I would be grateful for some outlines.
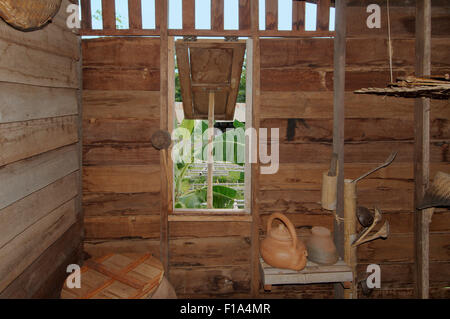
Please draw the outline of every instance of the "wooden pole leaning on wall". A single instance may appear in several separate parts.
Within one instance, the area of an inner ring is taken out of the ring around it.
[[[215,93],[210,91],[209,96],[208,119],[208,159],[207,157],[208,165],[208,169],[207,192],[207,208],[212,210],[213,206],[213,175],[214,169],[213,150],[214,128],[214,113]]]
[[[414,202],[416,207],[422,200],[429,182],[430,142],[430,99],[426,98],[418,98],[415,102],[414,116],[415,120],[415,130],[414,169],[415,189]],[[429,224],[431,220],[430,214],[430,210],[416,210],[414,214],[414,232],[415,254],[415,286],[416,298],[429,299]],[[431,0],[416,0],[416,76],[429,76],[431,72]]]
[[[352,243],[356,238],[357,233],[356,222],[356,210],[357,204],[356,187],[357,183],[351,180],[347,179],[344,182],[344,261],[352,268],[353,278],[351,289],[344,289],[344,297],[347,299],[357,299],[357,281],[356,277],[357,257],[357,247],[352,247]]]
[[[338,155],[337,187],[336,196],[336,215],[340,218],[344,218],[344,132],[345,110],[345,74],[346,52],[346,0],[336,0],[336,34],[334,40],[334,84],[333,129],[333,153]],[[342,223],[334,222],[334,241],[340,256],[344,258],[344,231]],[[335,285],[335,298],[344,298],[344,293],[341,285]]]

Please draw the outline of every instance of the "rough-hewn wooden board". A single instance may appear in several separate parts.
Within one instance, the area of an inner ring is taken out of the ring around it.
[[[67,266],[74,263],[79,264],[82,259],[81,239],[83,227],[81,222],[78,222],[73,225],[60,237],[5,289],[0,294],[0,298],[8,299],[39,298],[58,298],[63,282],[67,276]]]
[[[128,0],[128,4],[129,18],[130,29],[142,29],[142,10],[141,1],[139,0]]]
[[[358,7],[351,7],[347,9],[347,15],[352,18],[348,20],[347,27],[348,37],[385,37],[387,33],[388,27],[387,19],[381,19],[381,28],[370,29],[369,33],[366,23],[368,13],[366,12],[367,6],[360,6]],[[413,38],[415,34],[415,8],[411,6],[409,7],[392,7],[390,11],[391,25],[391,33],[393,38],[402,38],[409,37]],[[450,32],[449,26],[447,22],[450,15],[450,7],[432,7],[432,36],[447,36]],[[381,10],[386,10],[386,6],[384,5]]]
[[[402,142],[397,141],[389,142],[380,141],[380,142],[361,142],[348,143],[345,145],[346,151],[346,162],[351,163],[382,163],[392,151],[399,151],[395,162],[411,162],[413,158],[413,142],[409,141]],[[327,143],[281,143],[279,146],[279,157],[280,163],[309,163],[314,162],[318,163],[329,162],[331,154],[331,145]],[[448,142],[432,142],[430,148],[430,162],[444,162],[448,161]]]
[[[42,86],[56,87],[77,88],[78,86],[76,67],[77,62],[69,58],[30,48],[26,46],[4,41],[0,39],[0,50],[2,53],[2,58],[0,61],[0,81],[35,85]]]
[[[261,118],[301,118],[305,119],[312,118],[320,118],[333,119],[332,108],[333,92],[293,92],[262,92],[261,97]],[[345,95],[346,111],[346,118],[380,118],[413,119],[413,107],[414,103],[408,99],[401,99],[393,97],[383,97],[367,95],[358,95],[348,91]],[[431,105],[432,109],[431,116],[432,120],[437,118],[446,119],[450,118],[450,101],[432,101]]]
[[[358,258],[359,262],[381,263],[384,262],[414,262],[414,253],[413,234],[409,234],[407,235],[391,235],[387,240],[376,240],[360,246],[358,249]],[[441,261],[448,260],[450,252],[449,249],[448,244],[450,240],[450,233],[430,233],[430,261]]]
[[[317,30],[328,31],[329,29],[330,7],[330,0],[320,0],[317,6]]]
[[[83,165],[140,165],[159,164],[160,153],[149,143],[141,144],[143,143],[125,143],[106,145],[100,143],[96,145],[85,145],[83,148]]]
[[[249,261],[249,257],[250,243],[248,237],[210,237],[208,238],[198,238],[176,239],[171,239],[169,244],[170,250],[170,266],[173,267],[220,267],[227,266],[248,265]]]
[[[159,69],[150,69],[146,67],[85,67],[83,70],[83,88],[87,90],[109,90],[116,91],[114,90],[127,91],[159,91],[159,76],[160,74]]]
[[[360,118],[358,119],[345,119],[345,142],[370,141],[406,141],[414,139],[414,121],[407,119]],[[332,129],[333,123],[332,119],[325,120],[313,119],[293,119],[295,127],[294,135],[288,134],[288,119],[266,119],[261,122],[261,126],[267,128],[279,128],[279,132],[280,140],[287,142],[332,142]],[[450,121],[446,119],[436,119],[432,121],[430,128],[431,129],[430,136],[432,140],[450,140]],[[439,114],[434,115],[439,117]],[[268,133],[270,136],[270,129]]]
[[[4,165],[51,150],[70,144],[78,142],[78,116],[74,115],[72,116],[33,120],[24,122],[20,122],[0,124],[0,147],[2,151],[0,155],[0,166]]]
[[[84,144],[91,144],[130,143],[147,143],[151,142],[151,137],[154,132],[158,130],[158,124],[159,120],[155,119],[146,120],[134,119],[97,119],[83,120],[83,138]]]
[[[236,267],[204,267],[186,268],[172,267],[170,270],[170,280],[175,289],[178,294],[188,294],[192,296],[198,294],[205,294],[205,293],[213,295],[229,293],[248,293],[249,287],[249,271],[248,267],[238,266]]]
[[[385,289],[375,289],[373,294],[369,297],[365,297],[361,292],[357,295],[361,296],[361,299],[415,299],[415,292],[413,287],[397,288],[392,288],[388,287]],[[446,288],[442,285],[435,287],[430,287],[430,299],[449,299],[450,297],[449,289]]]
[[[23,32],[15,29],[8,25],[4,21],[0,21],[0,40],[2,40],[14,43],[18,45],[25,45],[31,48],[44,51],[53,54],[70,58],[78,61],[79,55],[77,36],[68,29],[65,24],[63,26],[59,23],[51,23],[41,30],[30,32]]]
[[[195,29],[195,0],[186,0],[182,1],[182,21],[183,29],[187,30],[191,30]]]
[[[72,145],[66,147],[11,164],[4,167],[0,168],[0,179],[2,182],[0,185],[0,208],[3,208],[28,195],[79,169],[77,145]]]
[[[322,174],[328,171],[329,167],[328,163],[290,163],[285,164],[280,164],[277,174],[260,175],[261,185],[260,190],[292,190],[296,189],[301,190],[320,190],[322,186]],[[413,167],[412,163],[398,163],[394,161],[391,165],[370,175],[362,180],[358,182],[358,188],[367,189],[372,188],[374,189],[388,187],[392,187],[412,189],[413,181]],[[378,164],[362,163],[348,163],[344,166],[346,174],[346,178],[354,179],[373,169]],[[433,163],[431,166],[431,176],[433,176],[439,171],[446,171],[450,170],[450,163],[444,162],[442,163]]]
[[[83,208],[85,216],[117,216],[140,215],[148,215],[159,214],[159,207],[160,193],[138,193],[132,194],[106,193],[88,193],[83,195]]]
[[[304,31],[305,25],[305,3],[301,1],[293,1],[292,6],[292,30],[303,31]]]
[[[395,285],[408,284],[414,281],[413,275],[414,267],[414,263],[381,263],[380,265],[382,276],[382,286],[391,284]],[[447,282],[450,275],[450,262],[447,261],[443,262],[430,262],[430,284],[439,283],[444,284]],[[366,273],[368,263],[358,263],[358,273]]]
[[[61,88],[50,88],[2,82],[0,85],[0,123],[4,123],[33,120],[54,117],[73,115],[78,113],[77,108],[76,90]],[[39,105],[36,104],[38,100]]]
[[[75,197],[78,192],[78,172],[75,172],[57,181],[1,210],[0,211],[0,248],[13,239],[16,235],[21,233],[27,228],[64,203]]]
[[[211,5],[211,29],[214,30],[223,30],[224,28],[224,0],[212,0]]]
[[[265,17],[266,23],[266,30],[277,30],[278,28],[278,0],[266,0],[265,3],[265,9],[266,13]]]
[[[333,60],[333,40],[328,38],[315,38],[311,39],[262,39],[261,44],[261,68],[312,68],[326,70],[332,70]],[[376,38],[366,41],[351,38],[346,40],[347,48],[347,70],[364,69],[368,70],[372,69],[385,68],[389,66],[388,44],[388,40],[384,38]],[[414,63],[414,58],[411,54],[415,47],[414,39],[396,39],[392,40],[393,56],[393,66],[397,69],[413,68]],[[447,53],[450,45],[447,38],[436,38],[432,40],[432,63],[434,67],[448,67],[450,62],[448,60]],[[287,52],[284,54],[279,54],[279,52]],[[316,52],[321,52],[321,54],[316,54]]]
[[[250,0],[239,0],[239,30],[246,30],[250,29]]]
[[[85,166],[83,170],[83,188],[84,192],[92,192],[97,193],[99,192],[128,193],[156,192],[160,191],[160,183],[159,179],[160,169],[159,165],[117,165],[115,166]]]
[[[181,222],[170,222],[170,239],[183,238],[191,238],[214,237],[221,237],[236,236],[249,237],[251,224],[247,222],[188,222],[185,221]]]
[[[52,244],[61,236],[63,235],[68,228],[76,222],[75,200],[71,200],[44,217],[20,234],[7,244],[0,249],[0,256],[3,262],[0,266],[0,291],[4,290],[12,281],[16,278],[37,258]]]
[[[116,217],[108,216],[104,217],[104,216],[99,217],[87,216],[84,218],[85,236],[86,239],[102,239],[133,238],[149,238],[154,239],[159,238],[160,218],[158,215],[147,215],[143,216],[120,216]]]
[[[107,1],[102,1],[102,13],[103,29],[107,30],[116,29],[116,17],[115,2]]]
[[[159,107],[160,103],[159,98],[159,93],[155,91],[101,91],[83,90],[83,118],[88,120],[93,118],[96,119],[106,118],[115,119],[159,119]]]
[[[283,92],[290,91],[328,91],[326,79],[327,72],[308,69],[261,69],[261,91],[279,91]]]
[[[150,69],[154,69],[159,70],[160,42],[158,38],[126,37],[108,37],[110,38],[88,39],[82,40],[83,64],[84,67],[104,66],[129,67],[146,67]]]
[[[157,239],[113,239],[109,240],[105,239],[101,240],[90,240],[88,239],[84,241],[84,251],[90,256],[94,258],[101,257],[113,253],[150,253],[159,258],[160,248],[160,242],[159,238]]]

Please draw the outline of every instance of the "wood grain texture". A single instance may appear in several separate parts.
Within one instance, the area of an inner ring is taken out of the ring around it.
[[[266,30],[277,30],[278,28],[278,0],[267,0],[265,1],[266,19]]]
[[[211,29],[219,31],[224,29],[224,0],[212,0],[211,5]]]
[[[78,115],[61,117],[3,124],[0,124],[0,146],[2,149],[0,156],[0,166],[8,164],[26,158],[77,142],[78,140]]]
[[[292,6],[292,30],[300,31],[304,31],[305,27],[305,3],[301,1],[293,1]]]
[[[239,0],[239,30],[249,30],[250,28],[251,21],[250,20],[250,0]]]
[[[76,222],[75,200],[71,200],[44,217],[23,232],[19,234],[11,241],[0,249],[0,253],[1,259],[5,261],[0,267],[1,280],[0,281],[0,291],[2,291],[54,242],[72,225]]]
[[[109,1],[102,1],[102,13],[103,29],[106,30],[111,30],[116,29],[116,17],[115,2]]]
[[[51,88],[2,82],[0,85],[0,123],[5,123],[25,121],[55,117],[74,115],[78,113],[77,107],[76,90],[72,89],[58,88]],[[40,101],[46,107],[36,107],[36,101]]]
[[[71,173],[78,170],[78,156],[76,144],[53,151],[49,152],[5,166],[0,169],[0,178],[3,181],[0,186],[0,208],[3,208],[38,190]]]
[[[194,30],[195,28],[195,0],[183,0],[182,3],[182,21],[183,29],[188,30]]]
[[[129,21],[130,29],[142,29],[142,11],[141,0],[128,0]]]
[[[159,179],[160,169],[159,165],[118,165],[114,166],[84,166],[83,187],[84,192],[91,192],[96,193],[100,192],[107,193],[131,193],[154,192],[160,191],[160,184]]]

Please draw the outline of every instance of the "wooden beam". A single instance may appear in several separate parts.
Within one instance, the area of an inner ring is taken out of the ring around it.
[[[129,21],[129,29],[135,29],[139,30],[142,29],[142,11],[141,0],[128,0]]]
[[[116,29],[116,18],[115,5],[115,1],[106,0],[102,0],[102,12],[103,30],[112,30]]]
[[[277,30],[278,28],[278,0],[266,0],[265,2],[266,16],[266,30]]]
[[[184,74],[188,76],[180,76],[181,87],[181,91],[183,98],[183,107],[186,119],[192,119],[194,115],[193,109],[192,88],[192,84],[190,76],[190,66],[188,48],[187,44],[183,44],[178,42],[176,46],[176,51],[177,59],[179,74]]]
[[[258,159],[255,159],[257,163],[252,163],[251,170],[252,183],[251,188],[251,212],[253,220],[251,230],[251,263],[250,276],[251,280],[250,287],[252,297],[257,298],[259,293],[260,283],[259,256],[259,231],[260,227],[259,204],[259,178],[260,171]],[[259,130],[260,120],[260,61],[260,40],[258,32],[259,30],[259,0],[251,0],[251,27],[252,39],[250,63],[251,67],[252,94],[252,123],[254,129]],[[252,141],[256,144],[257,151],[256,154],[260,154],[257,139]]]
[[[211,5],[211,29],[216,31],[220,31],[224,30],[224,0],[212,0]]]
[[[214,167],[213,150],[214,128],[214,112],[215,96],[214,92],[210,92],[209,95],[208,119],[208,159],[207,157],[208,163],[208,169],[207,192],[207,208],[212,210],[213,206],[213,177]]]
[[[228,97],[226,108],[226,116],[225,116],[227,120],[233,120],[234,114],[237,98],[239,92],[239,88],[241,77],[243,61],[245,53],[245,47],[240,48],[242,47],[234,49],[232,67],[231,74],[230,89],[230,93]]]
[[[194,30],[195,28],[195,0],[183,0],[182,3],[182,21],[183,29],[186,30]]]
[[[168,122],[169,92],[169,49],[168,26],[168,1],[162,0],[158,0],[160,28],[160,129],[164,130],[168,130]],[[167,180],[164,170],[161,170],[160,178],[161,182],[161,195],[160,230],[160,257],[167,277],[169,273],[169,234],[168,211],[168,203]],[[160,152],[160,166],[162,166],[164,153]],[[150,179],[148,182],[151,183]]]
[[[329,31],[329,27],[330,7],[330,0],[320,0],[317,7],[317,29],[323,31]]]
[[[239,0],[239,30],[249,30],[251,26],[250,17],[250,0]]]
[[[414,199],[415,207],[422,201],[425,190],[428,186],[429,181],[430,147],[430,100],[426,98],[420,98],[415,100],[415,139],[414,162],[414,172],[415,184]],[[416,298],[429,299],[429,226],[430,220],[426,210],[416,210],[414,217],[415,266],[415,286]],[[431,68],[431,0],[422,0],[416,2],[416,76],[429,76]]]
[[[337,202],[336,213],[338,217],[344,218],[344,132],[345,110],[345,74],[346,52],[346,0],[341,0],[336,3],[336,35],[334,41],[334,80],[333,135],[333,153],[337,154],[338,158]],[[335,221],[334,228],[334,239],[339,255],[344,258],[344,225]],[[335,285],[335,297],[339,298],[343,298],[343,288],[339,285]]]
[[[292,14],[293,14],[292,19],[292,30],[295,31],[304,31],[305,29],[305,2],[303,1],[293,1]]]
[[[92,28],[92,19],[91,4],[91,0],[81,0],[81,8],[82,22],[82,29],[87,30],[93,29]]]

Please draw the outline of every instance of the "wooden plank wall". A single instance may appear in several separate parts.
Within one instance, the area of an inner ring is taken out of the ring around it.
[[[151,145],[151,135],[159,129],[160,107],[159,93],[160,43],[159,38],[101,38],[82,40],[83,70],[83,202],[85,229],[86,236],[85,247],[86,252],[93,256],[113,251],[118,252],[132,250],[138,252],[140,248],[159,256],[160,216],[160,154]]]
[[[358,95],[353,95],[353,90],[365,87],[384,87],[389,80],[389,68],[386,18],[380,31],[365,28],[366,8],[373,0],[362,6],[360,1],[353,1],[359,6],[349,6],[347,49],[345,145],[345,178],[356,178],[385,160],[392,151],[399,151],[397,158],[391,166],[370,176],[358,184],[358,204],[372,208],[376,205],[385,212],[391,226],[391,235],[386,241],[379,240],[362,246],[358,249],[358,271],[363,276],[369,263],[381,264],[382,278],[382,289],[374,291],[371,298],[396,297],[413,297],[414,244],[413,239],[413,153],[414,133],[413,116],[414,100]],[[298,228],[302,225],[322,225],[332,228],[333,216],[320,208],[321,173],[327,170],[332,149],[333,71],[333,39],[266,39],[261,41],[261,84],[262,88],[261,127],[280,127],[280,169],[277,175],[260,175],[261,195],[261,211],[264,229],[268,214],[278,211],[287,214]],[[450,210],[441,210],[435,214],[431,225],[430,262],[431,297],[449,297],[448,289],[443,289],[450,284],[450,253],[448,249],[450,238]],[[408,27],[410,22],[414,27],[415,7],[407,8],[393,6],[391,10],[394,62],[394,76],[414,74],[414,29]],[[431,177],[439,170],[450,172],[448,152],[450,141],[450,103],[446,101],[433,101],[431,108]],[[450,34],[447,23],[450,13],[450,7],[434,8],[433,25],[434,35],[432,53],[433,74],[444,74],[450,72]],[[331,284],[299,287],[278,287],[267,297],[334,297]],[[288,139],[288,123],[295,127],[295,133]],[[381,2],[383,13],[387,8]]]
[[[0,61],[0,248],[0,298],[34,298],[57,297],[67,274],[66,265],[81,262],[82,244],[80,181],[79,106],[79,37],[66,27],[66,8],[70,1],[63,1],[60,11],[51,24],[41,30],[25,33],[16,30],[0,20],[0,49],[2,53]]]

